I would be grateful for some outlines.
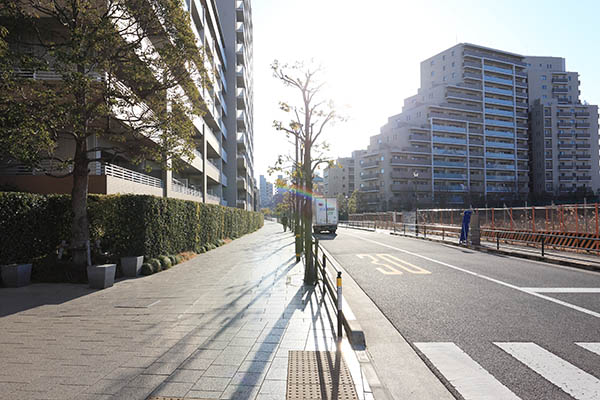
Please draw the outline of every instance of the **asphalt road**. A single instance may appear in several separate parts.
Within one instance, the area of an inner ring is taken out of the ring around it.
[[[600,274],[505,256],[483,253],[427,241],[349,229],[338,229],[338,235],[320,234],[321,243],[335,257],[457,398],[586,399],[600,399]]]

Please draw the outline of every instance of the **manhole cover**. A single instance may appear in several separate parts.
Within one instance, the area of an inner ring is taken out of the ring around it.
[[[341,353],[335,352],[303,351],[289,351],[286,400],[359,400],[349,371]]]

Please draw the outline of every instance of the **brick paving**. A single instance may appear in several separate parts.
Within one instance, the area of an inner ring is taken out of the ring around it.
[[[294,262],[293,236],[289,231],[283,234],[281,225],[267,222],[262,229],[159,274],[120,281],[111,288],[95,292],[84,285],[60,284],[35,284],[18,289],[0,288],[0,398],[41,399],[145,399],[151,396],[234,399],[285,399],[288,350],[321,350],[335,348],[329,313],[313,289],[302,285],[303,266]]]

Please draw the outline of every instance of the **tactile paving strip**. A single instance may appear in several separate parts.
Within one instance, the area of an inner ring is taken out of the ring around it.
[[[337,352],[315,351],[289,351],[286,400],[359,400],[350,373],[341,353]]]

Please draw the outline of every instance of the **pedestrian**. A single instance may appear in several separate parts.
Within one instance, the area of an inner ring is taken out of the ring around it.
[[[285,214],[281,219],[284,231],[285,233],[287,229],[288,219],[288,218]]]

